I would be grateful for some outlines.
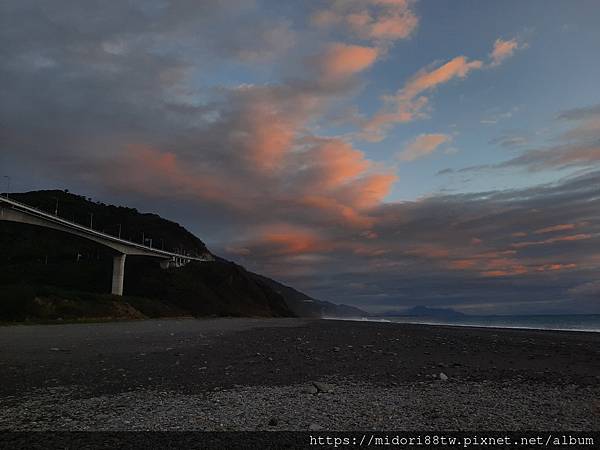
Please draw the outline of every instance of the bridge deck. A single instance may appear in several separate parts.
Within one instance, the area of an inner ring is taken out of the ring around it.
[[[190,261],[211,261],[212,257],[200,257],[170,252],[123,239],[106,233],[101,232],[77,223],[62,218],[41,210],[6,197],[0,197],[0,207],[4,206],[20,212],[68,229],[72,230],[79,235],[84,234],[95,240],[103,240],[126,247],[140,251],[150,256],[161,257],[167,259],[174,259],[178,258]]]

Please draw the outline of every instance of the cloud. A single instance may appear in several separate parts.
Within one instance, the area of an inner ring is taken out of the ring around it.
[[[548,300],[556,301],[556,311],[574,311],[575,305],[570,300],[569,289],[594,276],[600,266],[600,244],[598,223],[600,202],[600,171],[549,185],[520,190],[436,196],[412,202],[380,204],[369,212],[370,222],[361,229],[320,227],[319,237],[327,242],[327,247],[308,246],[302,251],[322,256],[317,262],[312,255],[311,262],[294,259],[293,268],[281,267],[281,260],[265,251],[256,254],[252,264],[264,271],[277,274],[319,297],[348,302],[374,309],[391,309],[400,305],[422,304],[468,308],[480,304],[483,295],[492,303],[487,312],[533,312],[548,311]],[[358,292],[346,286],[358,279],[368,279],[370,283]],[[577,303],[578,311],[598,311],[597,307],[588,303]],[[572,231],[563,226],[570,223],[577,224],[577,233],[561,234]],[[527,295],[528,302],[521,304],[514,299]],[[527,236],[542,236],[540,240],[522,240]]]
[[[512,42],[517,40],[505,41],[497,39],[492,52],[492,62],[488,65],[482,60],[471,60],[464,56],[458,56],[440,65],[421,69],[406,82],[403,87],[394,94],[383,97],[384,106],[375,116],[363,123],[363,138],[374,141],[378,141],[384,138],[385,130],[398,123],[403,123],[426,117],[425,109],[430,103],[428,95],[438,87],[455,79],[464,79],[473,71],[496,66],[509,57],[515,49],[520,47],[513,47]],[[482,121],[482,123],[495,123],[501,118],[512,116],[512,111],[490,120]],[[508,48],[513,48],[509,52]]]
[[[527,151],[521,155],[500,164],[494,167],[500,168],[517,167],[523,167],[532,172],[553,169],[562,169],[574,167],[588,167],[597,165],[600,161],[600,142],[583,142],[570,144],[560,145],[539,149],[532,149]]]
[[[398,159],[405,161],[412,161],[426,156],[434,152],[441,144],[448,142],[452,139],[451,136],[444,134],[421,134],[408,144],[404,150],[398,154]]]
[[[520,135],[515,135],[509,134],[511,135],[504,135],[490,140],[488,144],[494,145],[498,145],[504,148],[508,149],[512,149],[519,148],[527,144],[529,141],[527,137]]]
[[[329,246],[326,240],[316,235],[313,231],[300,229],[286,225],[280,226],[272,226],[262,232],[258,239],[254,241],[254,246],[263,247],[259,250],[274,255],[288,254],[295,255],[306,253],[312,253],[327,250]]]
[[[516,106],[507,111],[502,112],[498,112],[489,115],[485,118],[479,121],[480,123],[489,125],[496,124],[503,120],[510,119],[520,108]]]
[[[568,121],[573,124],[570,129],[551,137],[550,144],[542,147],[527,148],[519,155],[497,164],[489,164],[467,167],[459,170],[465,172],[482,170],[520,168],[533,172],[551,170],[578,169],[592,169],[597,167],[600,162],[600,109],[596,106],[585,107],[566,111],[559,114],[558,119]],[[508,141],[500,138],[489,143],[512,146],[514,142]],[[518,139],[517,144],[521,146]]]
[[[528,189],[453,195],[434,195],[415,201],[390,203],[388,197],[397,179],[394,169],[377,162],[347,138],[321,135],[318,126],[330,110],[356,93],[355,77],[373,65],[373,48],[379,58],[392,41],[414,33],[414,26],[397,18],[404,11],[406,21],[413,12],[413,3],[389,0],[328,3],[336,29],[368,41],[355,45],[340,43],[330,64],[307,57],[307,47],[332,51],[320,31],[301,34],[294,22],[267,16],[252,0],[153,2],[77,2],[58,0],[51,3],[15,0],[0,31],[2,105],[0,109],[0,137],[7,152],[1,152],[2,165],[24,183],[61,186],[110,202],[157,212],[181,223],[209,243],[211,250],[323,299],[356,304],[374,311],[423,304],[489,312],[547,312],[550,307],[574,312],[569,290],[593,280],[600,268],[600,173],[592,171],[557,183]],[[420,70],[389,98],[379,114],[381,127],[425,116],[436,88],[467,77],[487,64],[461,56]],[[589,143],[589,127],[558,142],[564,147]],[[426,137],[415,140],[412,152],[419,156],[441,144]],[[575,129],[592,118],[589,110],[569,113]],[[598,312],[598,303],[581,302],[576,311]],[[577,230],[536,231],[573,222]],[[367,19],[364,30],[356,29],[349,20]],[[514,244],[558,239],[562,240],[514,248]],[[383,26],[391,16],[399,30]],[[367,11],[368,17],[352,16]]]
[[[513,39],[505,40],[499,38],[494,42],[494,46],[492,52],[490,53],[491,63],[492,66],[496,66],[501,64],[505,60],[513,55],[516,50],[522,48],[517,39]]]
[[[572,121],[579,121],[589,119],[596,118],[600,116],[600,104],[586,107],[577,108],[563,111],[558,115],[559,120],[560,119]]]
[[[429,102],[429,98],[421,94],[434,90],[437,86],[446,83],[455,78],[465,78],[469,72],[483,67],[483,62],[477,60],[469,61],[465,56],[459,56],[437,67],[430,69],[423,69],[418,72],[406,82],[403,88],[399,90],[396,94],[384,97],[384,108],[364,124],[364,131],[371,140],[381,140],[382,136],[382,131],[396,123],[409,122],[425,116],[423,111]]]
[[[551,238],[541,241],[532,241],[520,242],[511,244],[511,248],[522,248],[534,246],[541,246],[545,245],[554,244],[558,242],[571,242],[585,240],[590,239],[594,236],[587,234],[579,233],[581,234],[562,236]]]
[[[318,65],[321,72],[326,80],[339,80],[350,76],[369,68],[376,60],[380,51],[376,48],[353,45],[349,45],[341,43],[335,43],[329,45],[325,52],[318,58]]]
[[[400,94],[400,98],[408,100],[413,99],[423,92],[434,88],[441,84],[446,83],[454,78],[465,78],[470,71],[481,68],[483,63],[477,60],[469,61],[465,56],[459,56],[432,70],[421,70],[406,83]]]
[[[378,48],[338,43],[328,45],[316,72],[300,48],[294,56],[280,54],[277,40],[283,35],[288,50],[296,40],[289,21],[272,18],[270,32],[253,2],[243,0],[195,2],[185,0],[168,7],[149,8],[148,3],[134,1],[108,7],[69,7],[71,2],[56,2],[51,9],[41,8],[38,14],[29,14],[27,8],[11,9],[13,26],[0,29],[2,54],[7,62],[0,71],[4,87],[10,82],[0,114],[3,141],[16,150],[10,155],[14,165],[27,168],[33,160],[59,179],[69,178],[71,185],[98,186],[115,196],[136,196],[140,198],[165,198],[170,195],[214,209],[213,213],[255,222],[261,216],[278,223],[289,221],[298,227],[326,223],[332,226],[364,227],[371,223],[368,210],[383,200],[397,177],[388,169],[375,164],[344,139],[319,137],[310,129],[337,100],[353,94],[353,85],[343,82],[373,64],[379,53]],[[287,77],[264,84],[211,85],[198,80],[212,77],[230,63],[256,63],[268,56],[305,62],[292,79]],[[53,64],[33,64],[23,57],[34,53],[53,60]],[[82,37],[85,23],[97,24]],[[30,31],[47,37],[41,40],[26,34]],[[220,59],[214,74],[210,61]],[[149,13],[152,20],[134,19]],[[223,23],[234,28],[223,34]],[[51,89],[32,89],[42,83]],[[121,20],[122,15],[135,17],[129,21]],[[255,30],[256,40],[248,38]]]
[[[575,269],[577,268],[577,264],[573,263],[564,264],[558,263],[554,264],[549,264],[538,267],[536,270],[541,272],[548,271],[555,271],[570,270]]]
[[[313,15],[311,20],[314,25],[321,28],[330,28],[335,27],[348,31],[356,37],[381,43],[394,41],[408,38],[418,26],[419,19],[413,11],[413,0],[348,0],[343,2],[329,1],[329,7],[316,11]]]
[[[573,229],[577,226],[574,224],[568,223],[570,224],[560,224],[542,228],[534,231],[533,234],[542,234],[560,231],[574,230]]]

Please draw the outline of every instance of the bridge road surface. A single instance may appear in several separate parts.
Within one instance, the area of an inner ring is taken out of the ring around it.
[[[191,256],[165,251],[110,235],[62,218],[6,197],[0,196],[0,220],[10,221],[54,229],[86,239],[94,241],[113,250],[117,253],[113,258],[113,272],[111,294],[121,296],[123,293],[125,260],[127,255],[135,255],[152,257],[161,259],[161,267],[166,268],[172,265],[180,266],[192,261],[208,262],[215,259],[208,253],[201,256]]]

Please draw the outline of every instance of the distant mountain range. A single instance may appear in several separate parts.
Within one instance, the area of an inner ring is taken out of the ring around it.
[[[365,312],[353,307],[318,300],[269,278],[249,271],[239,265],[216,256],[213,263],[191,263],[183,267],[162,270],[153,258],[129,257],[125,266],[125,297],[117,298],[108,295],[112,270],[112,254],[110,250],[93,242],[45,228],[0,221],[0,289],[5,293],[0,300],[0,320],[11,320],[95,317],[161,317],[165,315],[286,317],[367,316]],[[65,191],[51,190],[10,194],[16,200],[88,226],[92,224],[95,229],[127,239],[171,251],[184,250],[193,255],[211,253],[203,242],[180,225],[154,214],[140,213],[136,209],[103,204]]]
[[[403,311],[388,311],[375,315],[381,317],[406,316],[431,317],[441,317],[446,318],[463,317],[467,314],[463,313],[450,308],[432,308],[419,305]]]

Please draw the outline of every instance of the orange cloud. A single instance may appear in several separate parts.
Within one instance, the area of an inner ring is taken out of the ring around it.
[[[542,234],[552,232],[560,231],[571,230],[575,228],[575,224],[561,224],[557,225],[551,226],[540,229],[539,229],[533,232],[535,234]]]
[[[363,39],[368,39],[376,41],[392,41],[409,38],[418,25],[419,20],[412,8],[413,1],[409,0],[347,0],[343,2],[332,2],[331,7],[314,13],[311,20],[313,25],[323,28],[339,27],[348,29],[355,35]]]
[[[412,141],[406,147],[398,156],[402,161],[412,161],[428,155],[432,153],[442,144],[451,140],[451,136],[443,134],[421,134]]]
[[[320,69],[324,77],[328,80],[337,80],[345,78],[362,71],[371,66],[376,60],[379,54],[379,50],[375,48],[355,45],[349,45],[341,43],[335,43],[330,45],[319,59]]]
[[[394,123],[407,122],[423,116],[422,110],[428,103],[428,98],[420,94],[435,89],[438,85],[446,83],[455,78],[465,78],[473,70],[482,69],[483,61],[475,60],[469,61],[465,56],[459,56],[432,70],[423,69],[413,76],[395,95],[384,97],[386,107],[365,124],[365,131],[377,140],[382,129]]]
[[[321,139],[306,156],[310,159],[308,169],[311,174],[311,184],[316,184],[321,188],[333,188],[342,185],[355,178],[367,170],[370,166],[370,162],[364,158],[364,153],[352,147],[349,143],[336,139]]]
[[[503,61],[513,55],[516,50],[520,48],[519,42],[515,39],[505,40],[501,39],[497,39],[494,44],[493,51],[489,54],[492,61],[491,65],[494,66],[501,64]]]
[[[571,263],[567,264],[563,264],[558,263],[554,264],[549,264],[538,267],[536,270],[541,272],[548,271],[554,271],[565,270],[574,269],[578,267],[577,264]]]
[[[400,98],[407,100],[413,99],[422,92],[435,88],[439,85],[447,82],[454,78],[465,78],[469,72],[475,69],[480,69],[483,65],[482,61],[476,60],[469,61],[465,56],[458,56],[439,67],[431,71],[425,70],[420,71],[408,81],[400,93]]]
[[[343,193],[356,208],[361,209],[368,209],[376,206],[382,202],[385,197],[389,194],[393,185],[398,177],[393,173],[375,173],[363,177],[357,180],[345,189]]]
[[[454,79],[465,79],[471,71],[485,68],[486,64],[480,60],[470,60],[464,56],[458,56],[434,69],[425,68],[421,70],[405,83],[404,87],[394,95],[384,97],[385,106],[376,115],[364,124],[363,137],[368,140],[378,141],[383,138],[382,130],[393,124],[412,121],[425,116],[424,109],[429,103],[428,97],[424,94],[433,90],[438,86]],[[517,49],[523,47],[514,39],[507,41],[496,39],[491,55],[492,61],[491,66],[498,65],[507,58]]]
[[[481,272],[481,275],[485,277],[504,277],[511,276],[520,275],[524,274],[528,272],[527,268],[523,266],[517,266],[504,270],[496,270]]]
[[[382,15],[375,19],[371,19],[366,23],[366,27],[354,27],[355,31],[365,37],[373,39],[388,40],[393,40],[404,39],[410,36],[416,28],[418,23],[418,19],[414,13],[410,10],[406,9],[401,12],[395,12],[388,15]]]
[[[260,244],[268,246],[271,252],[279,254],[301,254],[327,250],[331,246],[313,232],[307,230],[285,225],[281,226],[275,226],[265,230],[258,240]]]
[[[449,266],[454,269],[461,269],[461,270],[473,268],[476,265],[477,261],[475,260],[467,259],[464,259],[460,260],[456,260],[449,262]]]
[[[351,144],[339,139],[314,138],[314,145],[296,155],[298,159],[294,161],[295,167],[300,167],[299,177],[302,181],[297,188],[297,201],[308,207],[320,209],[327,217],[336,217],[354,227],[369,227],[372,223],[372,219],[368,215],[368,210],[378,205],[390,191],[393,184],[397,179],[396,175],[385,169],[374,166],[370,161],[366,159],[364,153],[354,148]]]
[[[277,102],[266,99],[254,99],[246,105],[240,116],[240,124],[244,127],[236,137],[236,141],[246,150],[246,156],[254,168],[264,172],[273,171],[279,166],[285,154],[291,146],[296,132],[297,121],[287,116],[286,112],[281,110]]]

